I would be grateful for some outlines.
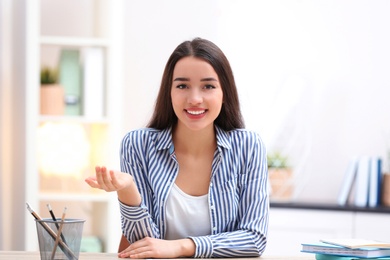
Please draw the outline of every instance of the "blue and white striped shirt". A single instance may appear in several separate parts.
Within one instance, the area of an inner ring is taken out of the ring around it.
[[[269,204],[267,182],[268,176],[265,146],[257,133],[242,129],[225,131],[216,126],[217,148],[214,155],[211,178],[209,188],[209,205],[211,221],[211,234],[206,236],[190,237],[196,245],[195,258],[259,256],[264,252],[267,239]],[[145,237],[164,238],[166,230],[165,207],[168,196],[177,175],[179,167],[174,152],[171,129],[161,130],[146,128],[129,132],[122,140],[121,153],[121,170],[131,174],[134,178],[142,198],[141,206],[137,207],[130,207],[120,202],[120,207],[123,233],[131,243]]]

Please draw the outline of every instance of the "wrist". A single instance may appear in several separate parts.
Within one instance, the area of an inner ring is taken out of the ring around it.
[[[131,185],[130,187],[122,189],[117,191],[118,199],[123,203],[129,206],[137,207],[140,206],[141,202],[141,196],[136,187],[136,185]]]
[[[180,257],[193,257],[195,253],[196,246],[192,239],[188,238],[187,239],[183,239],[179,240],[180,242],[180,253],[181,251]]]

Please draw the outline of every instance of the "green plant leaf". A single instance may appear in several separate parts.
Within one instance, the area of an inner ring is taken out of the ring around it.
[[[275,152],[267,154],[267,162],[268,168],[288,168],[288,161],[287,156],[283,156],[281,153],[277,152]]]
[[[41,85],[55,84],[58,83],[58,74],[57,70],[46,66],[41,69],[40,77],[40,81]]]

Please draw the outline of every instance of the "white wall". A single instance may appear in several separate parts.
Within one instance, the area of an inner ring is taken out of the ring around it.
[[[4,223],[3,221],[4,217],[3,210],[3,200],[5,193],[3,193],[4,189],[3,185],[4,181],[3,172],[4,172],[3,167],[4,164],[3,159],[3,131],[0,127],[0,187],[1,191],[0,198],[0,250],[3,250],[4,247],[3,242]],[[3,100],[4,93],[3,95],[4,89],[3,91],[4,77],[2,72],[4,65],[4,60],[3,56],[4,48],[2,40],[0,43],[0,101],[1,105],[4,101]],[[2,0],[0,0],[0,38],[3,38],[5,34],[4,29],[5,29],[4,24],[5,5]],[[3,122],[3,110],[4,110],[3,106],[0,106],[0,122]]]
[[[126,1],[125,48],[125,76],[124,113],[125,131],[144,126],[150,117],[165,63],[169,55],[180,42],[198,36],[210,39],[219,45],[229,58],[236,77],[247,127],[260,132],[269,150],[282,149],[290,155],[291,163],[296,167],[298,200],[335,201],[349,159],[354,156],[367,155],[380,155],[387,162],[386,153],[390,148],[390,103],[387,99],[390,95],[390,59],[388,26],[390,22],[390,2],[386,0],[368,1],[303,1],[209,0],[191,1],[169,0],[164,1],[150,0]]]
[[[6,214],[11,211],[12,205],[9,199],[11,192],[11,154],[12,144],[10,138],[12,130],[11,129],[11,92],[11,70],[11,50],[12,50],[10,42],[6,40],[1,40],[0,43],[0,122],[0,201],[0,250],[4,250],[10,246],[12,238],[8,237],[7,234],[13,234],[10,225],[12,222],[10,214]],[[7,39],[11,38],[11,29],[9,25],[11,22],[11,17],[10,13],[12,4],[10,0],[0,0],[0,39]]]
[[[125,121],[127,129],[140,127],[146,124],[152,112],[154,103],[158,90],[165,63],[171,53],[178,44],[183,41],[194,37],[199,36],[216,41],[218,33],[218,26],[214,17],[218,15],[217,1],[202,0],[192,1],[171,0],[167,1],[149,0],[137,0],[135,1],[126,1],[125,42],[124,46],[125,52],[125,83],[126,81],[124,100],[126,114]]]

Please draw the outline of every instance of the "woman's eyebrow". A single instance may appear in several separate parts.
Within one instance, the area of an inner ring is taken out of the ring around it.
[[[190,79],[185,77],[178,77],[173,80],[174,81],[190,81]],[[218,80],[212,77],[209,77],[201,79],[201,81],[218,81]]]
[[[202,81],[218,81],[218,80],[212,77],[207,77],[209,78],[204,78],[200,80]]]
[[[177,77],[179,78],[176,78],[172,81],[189,81],[189,78],[181,77]]]

